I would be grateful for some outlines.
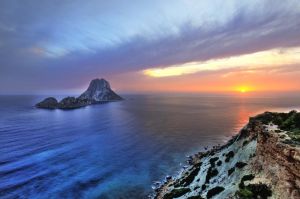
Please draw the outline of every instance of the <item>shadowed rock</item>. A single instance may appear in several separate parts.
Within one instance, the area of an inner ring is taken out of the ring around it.
[[[55,98],[51,97],[49,97],[40,102],[36,104],[36,107],[39,108],[54,109],[56,109],[58,106],[58,102]]]
[[[82,107],[88,105],[88,102],[83,100],[79,100],[78,98],[72,97],[67,97],[63,99],[59,102],[58,107],[58,108],[63,109],[73,109]]]

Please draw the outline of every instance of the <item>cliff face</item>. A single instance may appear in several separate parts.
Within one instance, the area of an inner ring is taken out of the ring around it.
[[[37,103],[36,106],[37,108],[54,109],[58,108],[61,109],[71,109],[78,108],[93,104],[114,101],[122,100],[122,97],[121,97],[114,92],[110,87],[110,86],[109,82],[104,79],[95,79],[91,81],[87,90],[77,98],[73,97],[67,97],[63,99],[59,102],[54,98],[52,97],[47,98],[41,102]]]
[[[265,177],[270,180],[274,190],[274,197],[280,198],[280,196],[285,196],[285,198],[300,198],[300,150],[299,146],[284,143],[285,140],[288,139],[285,132],[276,133],[275,131],[279,131],[276,126],[273,126],[272,130],[266,131],[264,133],[258,134],[258,142],[256,152],[257,156],[253,169],[258,173],[262,172]]]
[[[122,100],[122,98],[113,91],[112,90],[110,86],[109,82],[103,79],[95,79],[91,81],[89,86],[87,90],[82,94],[80,95],[78,99],[83,100],[87,100],[93,102],[109,101]]]
[[[292,137],[299,134],[286,131],[280,130],[278,125],[273,124],[273,118],[266,120],[262,120],[271,113],[266,113],[250,119],[248,124],[234,137],[225,146],[215,147],[210,151],[197,153],[189,160],[190,165],[177,176],[167,180],[165,183],[156,188],[156,193],[154,197],[158,199],[185,198],[189,199],[212,198],[224,199],[227,198],[273,198],[280,199],[285,198],[296,199],[300,198],[300,143]],[[288,116],[281,122],[291,119]],[[298,132],[296,128],[295,132]]]

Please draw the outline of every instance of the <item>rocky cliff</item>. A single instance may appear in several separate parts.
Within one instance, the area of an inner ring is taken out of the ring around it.
[[[300,199],[300,113],[292,111],[289,113],[273,113],[267,112],[250,119],[248,124],[235,136],[226,144],[222,146],[215,147],[211,150],[199,153],[190,158],[188,167],[181,171],[179,175],[168,179],[162,184],[157,186],[155,195],[152,197],[158,199],[169,199],[173,198],[190,199],[214,198],[221,199],[249,199],[254,198],[295,199]]]
[[[111,88],[109,82],[104,79],[95,79],[90,82],[88,89],[77,98],[73,97],[67,97],[63,99],[59,102],[56,99],[52,97],[47,98],[40,102],[36,104],[37,109],[38,108],[53,109],[71,109],[78,108],[89,105],[93,104],[109,102],[114,101],[122,100],[123,98],[116,94]]]
[[[84,93],[80,95],[78,99],[81,100],[85,100],[93,102],[111,101],[123,100],[122,99],[122,98],[113,91],[110,86],[109,82],[104,79],[95,79],[91,81],[88,88]]]

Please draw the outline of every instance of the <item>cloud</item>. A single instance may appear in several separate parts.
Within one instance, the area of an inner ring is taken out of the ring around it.
[[[126,3],[116,2],[110,3],[100,2],[91,2],[88,6],[77,1],[70,3],[61,3],[61,1],[46,1],[43,5],[34,0],[24,6],[15,1],[1,1],[0,27],[0,90],[5,91],[8,84],[13,89],[43,89],[72,88],[80,86],[91,78],[98,76],[111,76],[130,71],[138,71],[153,68],[174,66],[197,62],[203,62],[214,59],[220,59],[274,49],[282,49],[300,46],[300,7],[297,0],[293,0],[285,2],[277,0],[273,1],[265,1],[251,1],[251,3],[240,3],[240,1],[231,1],[234,3],[224,3],[226,10],[216,9],[220,2],[203,3],[197,7],[195,2],[180,10],[181,5],[175,3],[161,4],[157,1],[152,9],[148,9],[149,5],[141,0],[125,9]],[[212,20],[206,20],[210,15]]]
[[[236,70],[237,68],[241,68],[248,73],[253,73],[257,70],[264,69],[278,70],[278,68],[284,68],[291,65],[300,65],[300,59],[299,55],[300,51],[300,48],[293,48],[284,51],[278,50],[272,50],[264,51],[243,55],[228,57],[219,59],[215,59],[203,62],[194,62],[186,63],[182,65],[178,65],[170,66],[163,68],[153,68],[144,70],[143,73],[151,77],[161,77],[178,76],[190,74],[197,73],[205,71],[217,71],[221,70],[228,69]]]

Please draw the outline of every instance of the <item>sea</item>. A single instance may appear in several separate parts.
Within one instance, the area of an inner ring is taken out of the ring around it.
[[[123,94],[125,100],[117,102],[95,105],[73,110],[50,110],[38,109],[33,106],[45,97],[40,95],[0,95],[0,199],[26,198],[35,199],[61,198],[72,199],[143,199],[154,193],[152,189],[154,182],[161,181],[168,175],[176,175],[187,163],[188,156],[216,145],[225,143],[243,127],[251,116],[267,111],[279,111],[300,110],[300,93],[216,94],[211,93],[189,94]],[[65,96],[56,96],[60,99]]]

